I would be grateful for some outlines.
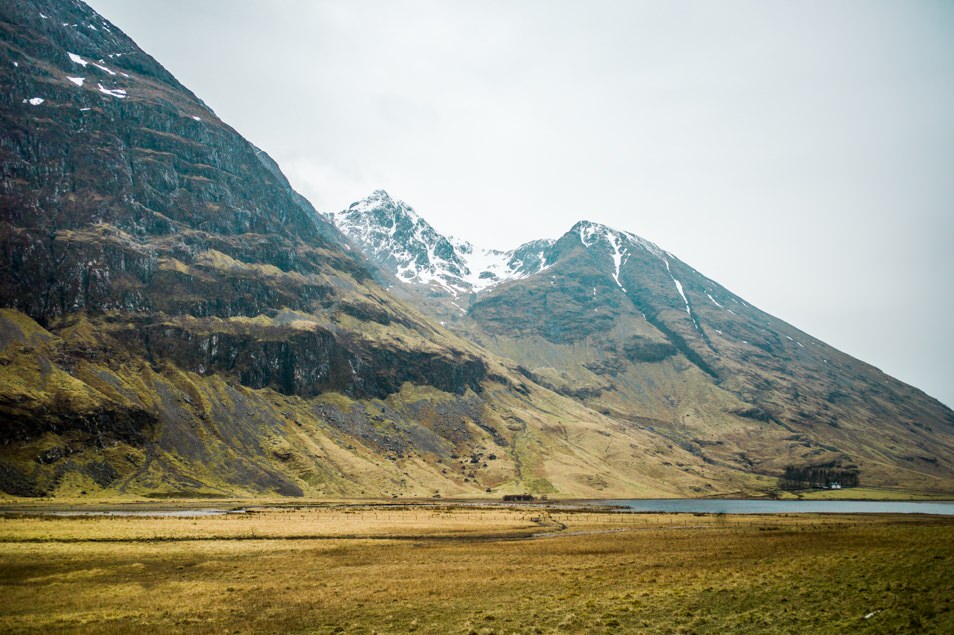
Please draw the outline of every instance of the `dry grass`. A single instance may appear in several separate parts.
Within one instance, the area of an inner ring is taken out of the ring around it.
[[[364,507],[267,510],[242,516],[190,518],[0,518],[0,632],[397,633],[733,633],[954,632],[954,519],[913,517],[629,515],[491,508]]]

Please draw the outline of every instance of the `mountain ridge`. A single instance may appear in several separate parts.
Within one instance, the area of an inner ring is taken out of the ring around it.
[[[740,468],[774,472],[804,461],[844,466],[890,482],[893,466],[934,474],[927,479],[946,479],[954,468],[944,453],[954,440],[954,413],[940,402],[762,311],[651,242],[628,232],[581,220],[541,252],[542,269],[474,291],[448,311],[443,290],[411,279],[390,288],[464,337],[518,363],[530,379],[621,420],[655,422],[654,428],[710,460]],[[868,439],[870,425],[879,425],[892,440],[892,450]],[[655,384],[663,372],[668,386]],[[719,437],[727,431],[735,440]]]

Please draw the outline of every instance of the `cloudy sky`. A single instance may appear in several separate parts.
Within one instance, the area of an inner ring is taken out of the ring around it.
[[[595,220],[648,238],[768,312],[954,406],[954,338],[947,335],[954,305],[954,2],[917,0],[699,1],[405,0],[92,0],[91,5],[131,36],[236,129],[275,158],[296,187],[321,211],[337,210],[381,187],[412,205],[439,230],[487,247],[510,248],[533,238],[561,236],[577,219]]]

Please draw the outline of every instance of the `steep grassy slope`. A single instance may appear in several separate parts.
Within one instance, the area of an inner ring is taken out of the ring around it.
[[[127,325],[95,325],[84,317],[50,332],[15,310],[1,313],[0,410],[3,414],[5,443],[0,453],[4,491],[21,496],[99,494],[221,496],[228,495],[391,496],[472,495],[521,491],[582,496],[681,495],[758,487],[758,481],[706,466],[701,460],[637,426],[626,426],[533,384],[510,384],[511,370],[493,363],[494,378],[458,392],[406,382],[385,397],[355,397],[335,390],[309,396],[251,387],[232,372],[197,372],[165,360],[150,361],[121,344]],[[261,338],[261,331],[252,331],[246,338]]]

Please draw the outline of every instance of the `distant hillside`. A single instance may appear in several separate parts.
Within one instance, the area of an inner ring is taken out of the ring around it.
[[[869,485],[949,492],[954,473],[954,412],[933,398],[755,308],[660,247],[633,234],[582,220],[556,241],[539,240],[502,255],[506,266],[483,270],[467,257],[468,243],[442,237],[407,205],[378,192],[331,218],[380,267],[379,279],[392,284],[391,291],[438,319],[457,334],[517,363],[524,376],[619,422],[660,435],[713,468],[718,467],[761,475],[781,475],[787,470],[830,470]],[[391,231],[408,224],[420,229],[413,232]]]

